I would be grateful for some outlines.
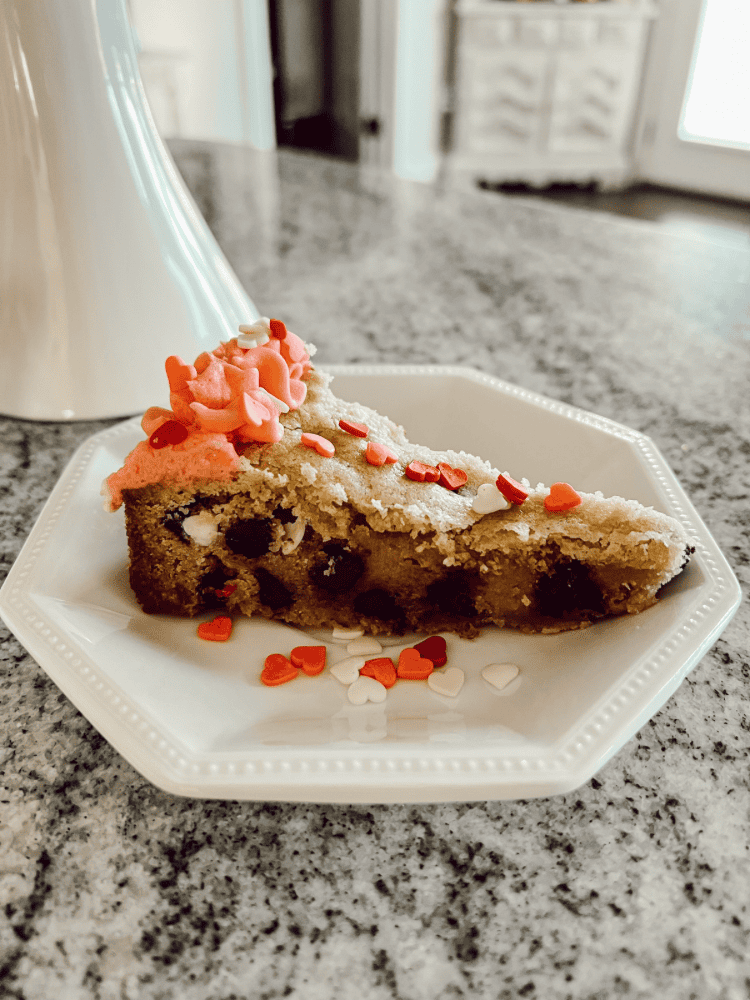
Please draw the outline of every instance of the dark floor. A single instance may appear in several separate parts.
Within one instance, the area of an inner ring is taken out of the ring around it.
[[[637,184],[623,191],[598,191],[594,185],[585,187],[558,184],[543,190],[536,190],[523,185],[503,185],[496,188],[505,194],[532,197],[569,204],[580,208],[608,212],[613,214],[651,220],[687,235],[750,248],[750,203],[733,201],[690,194],[646,184]]]

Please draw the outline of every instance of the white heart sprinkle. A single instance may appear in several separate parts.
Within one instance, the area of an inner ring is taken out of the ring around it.
[[[242,333],[247,334],[270,333],[270,319],[266,317],[262,317],[250,324],[240,324],[238,329]]]
[[[465,676],[464,672],[460,668],[451,666],[445,669],[433,671],[427,678],[427,682],[430,689],[439,694],[451,697],[456,697],[464,684]]]
[[[349,641],[360,637],[364,635],[364,629],[360,628],[347,628],[338,626],[334,626],[332,633],[332,640],[344,640]]]
[[[355,705],[363,705],[367,702],[381,703],[385,700],[387,693],[386,688],[379,682],[372,678],[364,676],[360,676],[348,689],[348,698],[351,703]]]
[[[510,504],[503,495],[497,488],[495,484],[489,483],[484,483],[478,487],[477,493],[472,504],[472,509],[476,512],[482,514],[486,514],[510,508]]]
[[[279,412],[284,413],[290,412],[290,408],[286,403],[274,396],[261,386],[256,392],[259,392],[271,402]]]
[[[349,657],[331,666],[330,673],[343,684],[349,685],[356,681],[359,676],[359,672],[366,662],[364,657]]]
[[[350,641],[347,645],[347,652],[354,656],[371,655],[381,653],[383,649],[382,645],[375,639],[371,637],[363,636]]]
[[[482,669],[482,677],[489,683],[498,690],[504,689],[513,680],[519,675],[519,669],[515,664],[507,663],[501,664],[491,664]]]
[[[241,334],[237,337],[238,346],[246,350],[261,346],[268,342],[270,338],[268,336],[262,337],[256,337],[251,335]]]
[[[237,338],[238,345],[243,348],[248,349],[261,345],[270,339],[270,321],[267,317],[262,317],[252,324],[243,324],[239,326],[239,335]]]

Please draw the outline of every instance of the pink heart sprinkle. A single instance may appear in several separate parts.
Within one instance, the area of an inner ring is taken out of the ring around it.
[[[314,449],[320,456],[330,458],[335,454],[335,447],[329,440],[322,436],[312,433],[304,432],[301,436],[301,443],[305,446]]]

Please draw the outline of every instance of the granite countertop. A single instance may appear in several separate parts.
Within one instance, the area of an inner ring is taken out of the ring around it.
[[[334,998],[356,990],[363,1000],[447,1000],[455,997],[734,999],[750,997],[750,864],[747,831],[750,806],[750,616],[744,603],[724,634],[658,714],[588,783],[570,794],[524,801],[392,806],[277,804],[181,799],[162,792],[143,778],[92,728],[8,631],[0,627],[3,713],[0,880],[0,995],[25,1000],[64,998],[218,1000],[251,997]],[[172,151],[208,222],[261,312],[279,316],[319,347],[318,362],[460,363],[615,419],[653,437],[745,586],[750,582],[750,254],[747,243],[681,236],[662,227],[482,192],[415,185],[304,154],[259,155],[240,149],[181,142]],[[62,425],[2,419],[0,423],[0,564],[5,574],[77,443],[112,421]]]

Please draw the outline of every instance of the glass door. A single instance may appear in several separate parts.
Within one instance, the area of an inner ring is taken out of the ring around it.
[[[750,58],[750,4],[745,0],[662,0],[649,54],[639,132],[637,170],[640,179],[672,187],[750,201]]]

